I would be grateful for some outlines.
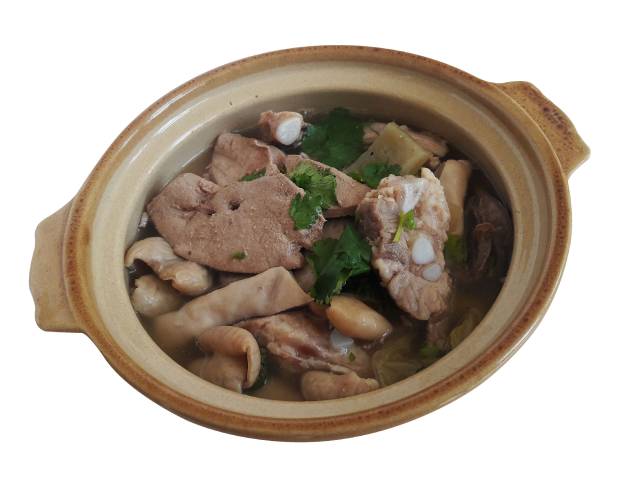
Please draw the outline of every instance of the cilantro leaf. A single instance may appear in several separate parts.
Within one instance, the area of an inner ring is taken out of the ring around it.
[[[338,240],[329,238],[320,240],[315,243],[308,258],[316,274],[316,281],[310,293],[320,303],[329,303],[332,296],[339,293],[349,278],[370,271],[371,249],[367,241],[360,237],[354,228],[349,224]]]
[[[308,228],[315,223],[318,218],[322,213],[321,205],[322,201],[320,197],[307,193],[305,195],[297,194],[292,201],[289,210],[289,215],[294,220],[294,229],[299,230]]]
[[[414,209],[400,213],[398,222],[398,226],[395,234],[393,240],[394,244],[400,241],[402,233],[404,229],[408,230],[412,230],[416,227],[414,215]]]
[[[264,169],[257,170],[248,174],[247,174],[240,178],[240,181],[251,181],[261,177],[265,175],[266,171],[265,167]]]
[[[309,162],[300,162],[289,176],[292,181],[301,188],[305,190],[305,196],[297,194],[291,203],[289,213],[294,222],[294,227],[298,230],[308,228],[316,222],[322,211],[337,203],[336,196],[336,177],[327,169],[317,168]]]
[[[321,169],[308,162],[303,161],[298,164],[289,177],[295,184],[309,193],[320,197],[321,207],[325,209],[337,203],[336,194],[336,177],[327,169]]]
[[[461,235],[449,235],[444,247],[444,254],[446,263],[456,265],[463,265],[467,260],[467,248],[465,240]]]
[[[243,260],[247,257],[247,253],[244,251],[237,251],[232,254],[232,258],[236,260]]]
[[[419,349],[419,355],[425,366],[426,367],[432,364],[444,355],[446,352],[442,350],[435,345],[427,343]]]
[[[401,169],[400,165],[396,164],[379,162],[367,164],[358,171],[350,172],[349,175],[356,180],[367,185],[371,188],[377,188],[381,180],[391,174],[397,175],[400,173]]]
[[[343,108],[334,108],[327,117],[313,125],[308,126],[302,142],[302,151],[314,159],[338,169],[342,169],[355,161],[365,149],[362,141],[364,122],[352,116],[348,110]]]

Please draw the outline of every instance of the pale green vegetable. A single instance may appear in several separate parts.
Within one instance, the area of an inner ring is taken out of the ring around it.
[[[482,315],[480,311],[476,309],[471,309],[463,316],[463,321],[450,332],[450,342],[451,348],[457,347],[476,327],[482,318]]]
[[[344,171],[348,172],[356,172],[361,170],[365,166],[374,163],[381,163],[396,164],[400,166],[400,175],[418,174],[421,167],[429,160],[433,158],[433,154],[424,150],[421,146],[412,139],[407,132],[403,130],[396,124],[392,122],[387,124],[380,134],[367,150],[353,163]]]
[[[416,340],[416,331],[411,331],[402,332],[387,339],[381,348],[372,355],[372,365],[375,375],[381,386],[386,386],[409,377],[414,374],[423,369],[425,365],[415,344]]]

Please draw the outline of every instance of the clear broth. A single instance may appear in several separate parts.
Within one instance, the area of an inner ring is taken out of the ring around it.
[[[386,348],[396,348],[395,345],[401,345],[401,350],[388,352],[397,360],[398,354],[406,368],[400,372],[392,372],[391,378],[395,381],[405,378],[428,366],[421,354],[421,349],[427,337],[427,322],[415,320],[397,308],[391,298],[387,295],[381,312],[394,326],[394,330],[383,342],[367,343],[356,342],[373,357],[377,352]],[[502,286],[502,278],[483,278],[475,281],[461,280],[454,269],[450,271],[453,282],[452,293],[447,311],[444,315],[449,323],[449,331],[459,325],[463,320],[465,313],[472,309],[482,318],[488,312],[498,295]],[[260,388],[244,393],[260,398],[288,401],[303,401],[299,386],[300,375],[280,370],[274,362],[270,362],[268,381]],[[499,196],[489,180],[474,164],[474,168],[468,191],[472,192],[479,186],[497,198]],[[203,171],[211,154],[210,148],[189,163],[181,173],[189,172],[198,174]],[[170,355],[178,363],[185,368],[193,360],[201,355],[197,350],[194,343],[193,347]],[[146,266],[136,264],[135,268],[129,272],[130,285],[132,289],[134,280],[140,276],[151,272]],[[449,144],[449,153],[441,160],[469,158],[462,152]],[[146,228],[141,228],[136,239],[159,235],[151,223]],[[151,324],[153,320],[139,317],[147,332],[152,336]],[[255,128],[238,132],[249,136],[255,136]],[[386,385],[382,378],[378,378],[382,386]],[[375,307],[365,298],[361,298]],[[444,350],[443,355],[449,352]]]

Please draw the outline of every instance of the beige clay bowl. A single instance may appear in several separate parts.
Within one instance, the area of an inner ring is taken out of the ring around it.
[[[437,409],[475,387],[506,361],[529,336],[545,312],[560,279],[570,240],[570,203],[566,178],[589,154],[569,119],[531,84],[523,82],[497,84],[486,82],[442,63],[407,53],[364,47],[329,46],[285,50],[252,57],[212,70],[182,85],[149,107],[118,136],[72,201],[38,226],[30,279],[38,326],[47,331],[83,332],[90,337],[116,371],[139,390],[164,407],[194,422],[242,435],[283,440],[311,440],[354,436],[393,426]],[[391,119],[438,132],[480,164],[512,208],[515,231],[513,258],[503,290],[483,321],[463,343],[437,363],[410,378],[380,390],[350,398],[319,402],[287,402],[259,399],[225,390],[194,376],[167,356],[146,333],[129,302],[123,260],[124,251],[134,238],[138,219],[148,199],[206,149],[221,131],[252,126],[260,112],[268,109],[325,111],[340,105],[375,118]]]

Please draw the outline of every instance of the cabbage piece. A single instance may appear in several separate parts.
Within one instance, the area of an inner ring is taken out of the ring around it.
[[[450,331],[450,342],[451,348],[457,347],[475,328],[480,322],[482,318],[482,313],[476,309],[470,309],[465,314],[461,323]]]
[[[416,344],[417,334],[416,330],[411,330],[402,332],[387,339],[381,348],[372,355],[372,366],[377,380],[383,386],[387,386],[391,384],[404,379],[416,373],[425,367],[424,361],[421,357]]]

